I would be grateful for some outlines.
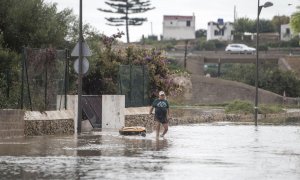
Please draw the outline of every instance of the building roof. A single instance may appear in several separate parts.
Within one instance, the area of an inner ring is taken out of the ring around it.
[[[171,15],[164,15],[164,20],[191,20],[195,17],[191,16],[185,16]]]

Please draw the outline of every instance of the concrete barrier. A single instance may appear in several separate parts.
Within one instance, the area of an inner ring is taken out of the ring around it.
[[[24,111],[20,110],[8,109],[3,109],[5,110],[0,110],[0,139],[3,138],[8,138],[13,137],[24,136]]]
[[[124,114],[125,104],[125,96],[123,95],[102,95],[102,128],[117,129],[119,129],[125,126],[125,118]]]
[[[102,128],[117,129],[121,128],[121,127],[125,126],[125,114],[124,116],[125,110],[124,112],[125,106],[125,96],[123,95],[102,95],[102,114],[101,118],[102,122]],[[78,106],[78,96],[76,95],[67,95],[67,110],[73,111],[74,113],[73,120],[74,118],[74,132],[77,133],[77,120],[78,114],[77,110]],[[64,104],[64,98],[61,98],[61,96],[57,96],[58,101],[57,108],[62,107],[59,105]],[[88,124],[86,121],[84,125]]]

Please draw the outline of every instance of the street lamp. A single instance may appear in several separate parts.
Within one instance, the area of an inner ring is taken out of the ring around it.
[[[273,3],[271,2],[267,2],[263,5],[260,5],[260,0],[258,0],[258,6],[257,23],[257,29],[256,46],[256,69],[255,86],[256,89],[255,94],[255,122],[255,126],[257,126],[258,107],[258,74],[259,76],[258,71],[259,49],[259,16],[261,12],[262,8],[265,8],[273,6]]]

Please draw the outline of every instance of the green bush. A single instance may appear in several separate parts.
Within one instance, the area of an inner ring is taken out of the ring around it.
[[[226,106],[225,107],[225,113],[230,113],[245,114],[249,114],[254,113],[254,110],[253,103],[252,103],[248,101],[238,100],[234,100],[236,101],[231,102]]]
[[[200,39],[196,42],[195,49],[198,50],[214,51],[219,50],[224,50],[227,45],[227,42],[216,40],[212,40],[206,41],[206,39]]]
[[[269,105],[261,104],[263,105],[259,105],[259,113],[262,114],[271,114],[284,112],[283,108],[281,107],[283,106],[277,105]]]

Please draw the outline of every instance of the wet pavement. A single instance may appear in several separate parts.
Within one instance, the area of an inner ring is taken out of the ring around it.
[[[210,124],[179,126],[173,126],[165,138],[156,140],[153,132],[145,137],[131,136],[120,136],[117,131],[96,131],[76,136],[47,136],[0,140],[0,179],[173,179],[223,179],[286,179],[293,180],[300,179],[300,126],[263,126],[255,127],[251,125],[237,125],[229,123],[216,123]]]

